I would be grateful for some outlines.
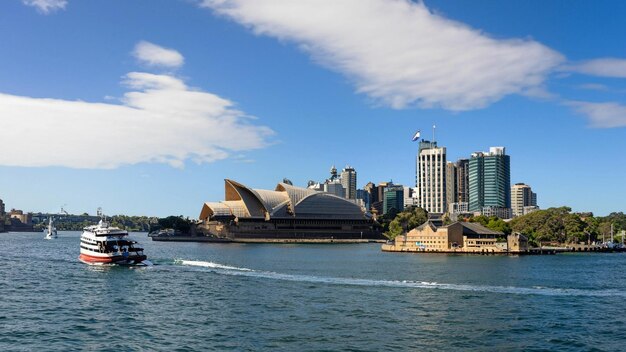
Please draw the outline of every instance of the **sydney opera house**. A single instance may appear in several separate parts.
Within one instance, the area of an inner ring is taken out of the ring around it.
[[[203,205],[200,216],[201,223],[197,229],[205,235],[224,240],[259,241],[292,241],[379,240],[383,238],[377,223],[358,205],[350,201],[328,193],[297,187],[284,183],[279,183],[274,190],[253,189],[227,178],[225,182],[225,200],[220,202],[208,202]]]

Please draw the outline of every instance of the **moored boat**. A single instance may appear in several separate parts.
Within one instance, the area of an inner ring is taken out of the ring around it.
[[[81,237],[79,261],[91,265],[151,265],[146,256],[143,252],[143,248],[136,247],[137,242],[128,239],[128,232],[119,228],[111,226],[99,212],[101,219],[97,225],[85,227]]]

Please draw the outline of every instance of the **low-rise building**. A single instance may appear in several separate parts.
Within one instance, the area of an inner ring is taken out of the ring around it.
[[[416,188],[406,187],[404,187],[404,192],[403,209],[409,207],[413,207],[418,205],[419,204],[417,196]]]
[[[20,221],[23,224],[27,225],[31,225],[32,223],[32,213],[25,213],[21,210],[12,209],[9,214],[10,219],[15,219]]]
[[[535,211],[539,210],[539,207],[537,206],[525,206],[524,208],[523,206],[523,211],[522,215],[526,215]]]
[[[507,243],[508,251],[512,253],[519,253],[528,252],[529,245],[528,244],[528,237],[522,234],[518,233],[513,233],[507,237]]]
[[[448,207],[448,213],[451,214],[462,214],[469,213],[469,203],[465,202],[456,202],[454,203],[450,203]]]
[[[528,240],[522,235],[516,234],[508,236],[506,242],[501,240],[505,236],[504,233],[487,228],[478,223],[462,222],[456,222],[447,226],[440,226],[435,222],[429,220],[425,223],[403,235],[396,237],[393,241],[382,246],[382,251],[410,252],[468,253],[518,253],[528,251]]]
[[[512,217],[512,213],[511,208],[493,206],[489,206],[487,207],[483,207],[481,212],[478,214],[483,215],[489,217],[493,216],[497,217],[501,219],[511,219]]]

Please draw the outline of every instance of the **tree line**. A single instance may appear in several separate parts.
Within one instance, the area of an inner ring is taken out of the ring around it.
[[[171,228],[185,233],[189,232],[195,221],[181,215],[177,216],[170,216],[163,218],[140,216],[115,215],[106,218],[110,225],[116,227],[129,231],[138,232],[149,232],[157,230]],[[92,218],[83,213],[83,216],[77,216],[73,215],[67,216],[61,216],[55,219],[54,223],[57,230],[64,231],[81,231],[88,226],[97,224],[88,218]],[[42,230],[47,227],[47,221],[43,221],[34,225],[35,230]]]
[[[497,217],[477,216],[469,216],[459,219],[459,221],[475,222],[493,230],[501,232],[507,235],[513,232],[525,234],[531,243],[537,245],[543,242],[561,243],[602,242],[610,240],[611,225],[613,225],[614,241],[619,242],[623,241],[620,234],[621,230],[626,230],[626,215],[622,212],[614,212],[604,217],[596,217],[591,213],[578,213],[572,212],[570,207],[563,206],[541,210],[537,210],[528,214],[506,221]],[[394,212],[382,217],[380,222],[386,236],[391,239],[417,227],[428,220],[428,214],[423,208],[410,207],[401,212]],[[451,223],[448,216],[444,215],[443,221],[446,226]]]

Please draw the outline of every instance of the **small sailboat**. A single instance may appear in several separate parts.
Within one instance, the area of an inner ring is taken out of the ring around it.
[[[49,220],[47,229],[45,230],[46,236],[45,234],[45,239],[56,239],[57,237],[57,230],[55,226],[54,225],[54,218],[51,216],[49,216]]]

